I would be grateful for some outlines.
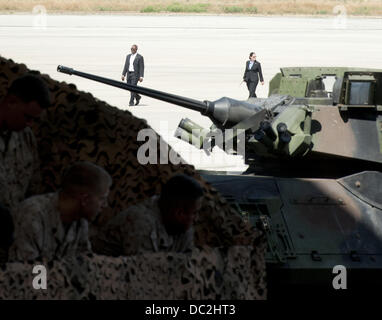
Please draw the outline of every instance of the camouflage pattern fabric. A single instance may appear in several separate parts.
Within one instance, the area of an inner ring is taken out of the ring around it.
[[[194,226],[194,244],[200,247],[208,246],[213,247],[249,246],[251,254],[257,274],[265,278],[265,260],[264,256],[266,248],[265,238],[262,232],[251,225],[219,195],[217,191],[201,178],[192,165],[182,164],[155,164],[141,165],[137,159],[137,151],[144,142],[136,141],[139,130],[149,128],[145,121],[134,117],[130,112],[117,109],[95,98],[91,94],[78,91],[74,85],[56,81],[46,75],[42,75],[48,86],[52,95],[53,105],[47,110],[46,115],[36,122],[33,128],[37,141],[42,179],[41,192],[52,192],[57,190],[64,170],[72,163],[79,160],[90,161],[105,168],[114,179],[109,198],[110,207],[102,213],[96,225],[90,227],[91,239],[97,234],[97,229],[106,225],[109,220],[119,212],[152,196],[159,193],[162,187],[172,175],[180,173],[187,174],[199,181],[205,193],[203,204]],[[10,83],[16,78],[28,71],[26,66],[0,57],[0,99],[4,96]],[[253,289],[265,292],[262,297],[266,296],[266,282],[263,278]],[[157,134],[157,146],[166,145]],[[170,146],[167,152],[174,152]],[[160,253],[165,257],[166,253]]]
[[[133,255],[146,252],[186,252],[191,250],[194,246],[193,236],[194,230],[191,228],[182,234],[174,236],[167,233],[161,218],[161,214],[158,205],[158,196],[154,196],[141,203],[130,207],[126,210],[118,214],[108,223],[103,232],[100,232],[93,246],[94,251],[101,254],[114,256],[125,255]]]
[[[194,249],[191,254],[171,253],[154,253],[115,258],[103,256],[90,257],[85,255],[67,258],[51,262],[43,261],[32,264],[26,263],[8,263],[5,270],[0,273],[0,299],[219,299],[265,299],[266,293],[265,286],[263,274],[258,273],[256,254],[252,248],[235,246],[228,248],[210,248]],[[37,274],[32,274],[33,267],[38,264],[45,266],[47,271],[47,290],[37,290],[32,287],[33,281]]]
[[[14,219],[15,229],[15,240],[9,251],[9,261],[21,261],[32,260],[41,257],[51,260],[55,258],[61,258],[70,255],[76,255],[80,253],[92,251],[88,237],[88,222],[84,219],[71,223],[66,231],[61,221],[60,214],[58,210],[58,193],[51,193],[49,194],[39,195],[28,198],[19,204],[12,213]]]
[[[19,132],[4,132],[0,134],[0,203],[6,207],[11,208],[18,204],[20,201],[24,200],[28,190],[35,189],[41,183],[39,173],[39,164],[36,140],[32,131],[29,127]]]

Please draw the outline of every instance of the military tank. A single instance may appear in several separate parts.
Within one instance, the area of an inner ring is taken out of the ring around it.
[[[224,97],[215,101],[199,101],[147,88],[132,85],[82,72],[58,65],[59,72],[75,75],[131,91],[196,111],[210,118],[213,124],[208,131],[189,119],[182,119],[176,132],[176,136],[208,152],[216,145],[231,154],[243,155],[248,168],[242,175],[230,175],[213,172],[202,172],[202,176],[208,181],[247,219],[266,233],[268,245],[267,257],[268,298],[322,297],[323,294],[341,297],[363,296],[382,286],[382,213],[382,70],[347,68],[284,68],[270,81],[269,98],[254,98],[244,101]],[[332,77],[332,83],[325,88],[325,79]]]

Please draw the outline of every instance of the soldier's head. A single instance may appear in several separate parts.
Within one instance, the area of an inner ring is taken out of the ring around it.
[[[110,176],[104,169],[99,166],[89,162],[85,161],[73,164],[67,171],[63,177],[61,186],[60,197],[60,211],[64,221],[67,217],[67,222],[83,218],[89,221],[93,221],[97,216],[107,205],[107,201],[112,181]]]
[[[163,186],[159,200],[159,206],[165,227],[169,234],[178,234],[186,232],[191,227],[202,204],[203,190],[199,183],[191,177],[182,174],[180,175],[176,175],[169,179],[167,183]]]
[[[14,131],[19,131],[24,129],[25,127],[30,126],[34,119],[40,116],[43,110],[50,106],[50,97],[48,88],[44,81],[41,77],[31,74],[27,74],[16,79],[11,85],[5,97],[0,104],[0,127]]]
[[[133,44],[131,48],[132,55],[133,54],[135,54],[137,52],[138,48],[139,47],[135,44]]]

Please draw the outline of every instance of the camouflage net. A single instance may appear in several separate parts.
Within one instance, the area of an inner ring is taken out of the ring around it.
[[[258,273],[257,262],[250,247],[236,247],[226,249],[206,248],[202,250],[196,249],[189,255],[173,253],[164,254],[160,253],[153,253],[141,255],[115,258],[97,255],[93,257],[81,256],[54,261],[50,263],[43,261],[39,263],[7,263],[7,269],[0,273],[0,299],[158,299],[263,299],[266,293],[264,289],[256,289],[265,287],[262,276]],[[47,269],[47,290],[34,290],[32,283],[37,274],[32,274],[33,266],[42,263]]]
[[[104,226],[108,220],[123,209],[160,192],[162,186],[173,174],[182,173],[192,176],[201,183],[205,192],[203,206],[195,224],[195,242],[197,246],[221,247],[240,246],[254,246],[247,256],[256,261],[254,273],[260,277],[254,282],[260,286],[253,288],[261,292],[257,297],[266,298],[264,251],[266,246],[261,232],[248,224],[208,183],[204,181],[191,165],[184,164],[176,165],[172,164],[142,165],[137,160],[137,151],[144,142],[137,141],[138,130],[149,128],[145,120],[135,118],[130,112],[117,109],[97,99],[90,94],[78,91],[74,85],[56,81],[46,75],[42,75],[51,92],[53,104],[35,125],[32,129],[36,136],[40,154],[43,185],[34,193],[43,193],[57,190],[64,170],[75,161],[84,160],[91,161],[105,168],[114,179],[109,198],[110,207],[104,211],[92,229],[92,234],[96,235],[98,228]],[[25,65],[15,63],[0,56],[0,100],[2,99],[12,81],[21,75],[29,71]],[[171,257],[180,264],[187,262],[176,255],[163,253],[141,257],[129,257],[126,263],[143,259],[147,259],[147,265],[154,266],[157,262],[161,265]],[[201,251],[199,260],[193,253],[196,263],[201,263],[203,259],[212,265],[214,260]],[[89,265],[97,265],[98,261],[110,258],[96,256],[94,262],[85,259]],[[9,264],[7,273],[13,266],[25,271],[21,264]],[[118,266],[123,260],[109,259],[109,263]],[[153,279],[164,271],[160,267],[160,272],[152,271]],[[150,288],[159,288],[154,280]],[[161,137],[157,136],[158,151]],[[201,280],[197,275],[199,271],[192,275]],[[168,152],[174,152],[169,145]],[[94,296],[103,298],[102,294]],[[127,295],[130,299],[135,295]],[[250,272],[249,268],[243,274]],[[134,281],[130,280],[130,287]],[[163,140],[160,144],[166,144]],[[249,297],[246,293],[243,297]]]

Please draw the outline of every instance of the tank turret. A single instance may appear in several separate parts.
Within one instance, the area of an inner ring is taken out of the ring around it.
[[[373,71],[344,71],[340,82],[336,81],[333,86],[337,90],[331,94],[331,103],[315,105],[311,100],[311,95],[300,97],[292,97],[288,95],[274,94],[267,98],[252,98],[246,101],[240,101],[225,97],[212,101],[200,101],[140,86],[131,85],[118,81],[82,72],[63,66],[58,66],[57,71],[86,78],[140,94],[199,112],[212,120],[213,126],[208,130],[187,119],[182,119],[175,135],[199,148],[219,146],[225,149],[225,145],[233,145],[233,148],[227,148],[226,152],[243,155],[245,159],[245,163],[249,165],[248,173],[269,174],[283,176],[339,177],[365,170],[379,170],[382,164],[382,134],[380,129],[381,123],[382,95],[382,72]],[[306,81],[305,93],[324,89],[321,76],[314,74],[313,81]],[[216,137],[223,135],[223,145],[216,142]]]

